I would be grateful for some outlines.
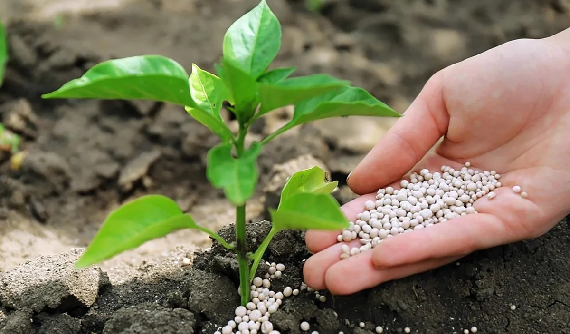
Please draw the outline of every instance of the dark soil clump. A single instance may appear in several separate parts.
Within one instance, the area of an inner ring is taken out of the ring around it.
[[[284,334],[301,334],[299,323],[306,321],[320,333],[371,333],[376,326],[382,326],[385,333],[401,333],[404,327],[409,327],[412,333],[452,333],[476,326],[481,333],[542,333],[549,332],[566,333],[570,317],[568,310],[570,285],[565,280],[570,274],[570,263],[565,255],[569,251],[570,231],[565,221],[544,237],[478,252],[456,263],[425,273],[385,284],[350,296],[332,296],[325,291],[319,292],[328,297],[325,303],[316,300],[314,292],[303,290],[299,295],[286,298],[282,306],[270,318],[276,328]],[[60,328],[52,332],[73,334],[86,333],[121,334],[132,333],[212,333],[233,319],[235,307],[239,305],[237,270],[235,255],[215,243],[212,249],[197,253],[193,268],[183,269],[180,273],[156,277],[156,281],[135,281],[116,286],[101,286],[95,303],[80,313],[53,304],[39,309],[27,308],[26,300],[19,304],[12,302],[18,298],[32,298],[25,295],[5,297],[2,301],[7,318],[0,320],[0,333],[52,333],[46,330],[59,324]],[[305,250],[302,231],[286,231],[278,234],[266,253],[266,261],[286,264],[283,278],[272,280],[272,290],[281,291],[287,286],[295,288],[301,286],[303,262],[310,254]],[[270,227],[269,221],[248,224],[249,244],[255,248]],[[230,241],[234,231],[231,225],[219,232]],[[30,319],[34,322],[24,324],[22,319]],[[6,272],[4,279],[14,272]],[[37,289],[32,283],[29,289]],[[353,273],[358,276],[358,267]]]

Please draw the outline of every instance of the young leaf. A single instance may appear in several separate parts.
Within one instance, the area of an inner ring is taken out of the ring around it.
[[[257,90],[255,78],[238,68],[233,62],[223,58],[222,61],[222,70],[223,74],[222,78],[229,90],[231,95],[231,100],[236,108],[236,112],[239,120],[243,119],[247,119],[252,116],[243,114],[247,112],[254,113],[257,97]]]
[[[254,142],[249,149],[245,151],[243,155],[238,158],[232,157],[232,144],[221,144],[211,149],[208,154],[207,161],[207,177],[214,187],[224,189],[226,196],[231,202],[237,206],[242,205],[254,194],[258,178],[257,158],[261,152],[262,146],[259,142]]]
[[[144,55],[111,60],[95,65],[80,78],[70,81],[54,92],[42,95],[42,98],[62,98],[124,100],[132,99],[168,102],[185,106],[196,107],[190,95],[189,76],[181,65],[173,60],[159,55]]]
[[[76,268],[83,268],[111,258],[127,250],[135,248],[150,240],[162,237],[173,231],[183,229],[194,229],[199,227],[189,215],[183,213],[175,201],[161,195],[146,195],[123,205],[109,214],[91,243],[76,264]]]
[[[242,105],[253,102],[256,96],[256,83],[255,78],[238,68],[235,64],[228,60],[222,59],[222,69],[223,76],[221,77],[226,85],[229,89],[231,98],[234,105]]]
[[[350,84],[350,82],[338,79],[327,74],[312,75],[290,78],[284,80],[276,83],[262,83],[258,84],[258,88],[261,106],[260,115],[280,107],[297,103],[328,92],[333,92],[338,90],[344,86]]]
[[[5,67],[7,63],[8,59],[7,35],[6,31],[2,23],[0,21],[0,86],[2,85],[4,77],[5,71]]]
[[[292,229],[323,229],[340,230],[349,226],[349,222],[342,211],[338,202],[330,194],[302,192],[294,195],[283,201],[277,210],[269,209],[272,219],[272,223],[275,228],[279,230]]]
[[[264,144],[279,135],[296,126],[313,121],[326,118],[345,116],[369,116],[392,117],[400,117],[402,116],[387,105],[379,101],[364,89],[345,85],[342,89],[326,93],[301,102],[295,105],[294,116],[289,122],[272,134],[263,140]]]
[[[230,99],[229,92],[224,83],[219,77],[200,69],[197,65],[193,64],[189,82],[190,82],[190,95],[193,100],[197,104],[196,108],[186,106],[185,108],[188,113],[199,122],[221,137],[222,141],[227,142],[231,141],[233,135],[221,117],[220,112],[223,102]]]
[[[285,79],[293,73],[296,69],[296,67],[284,67],[282,68],[277,68],[267,72],[263,74],[257,78],[257,82],[264,83],[276,83],[281,81]]]
[[[230,94],[223,81],[218,77],[206,71],[202,70],[194,63],[192,66],[192,72],[190,75],[190,94],[195,103],[203,110],[213,115],[217,118],[221,120],[220,111],[223,102],[230,99]]]
[[[262,0],[257,6],[234,22],[227,31],[224,37],[223,44],[223,56],[234,63],[239,68],[246,73],[256,78],[264,72],[271,63],[277,54],[280,48],[282,35],[281,26],[277,18],[267,5],[266,0]]]
[[[294,173],[286,183],[281,193],[280,205],[289,198],[299,193],[306,192],[317,194],[321,193],[325,194],[329,194],[338,186],[338,181],[331,182],[327,181],[325,171],[315,165],[314,167]]]

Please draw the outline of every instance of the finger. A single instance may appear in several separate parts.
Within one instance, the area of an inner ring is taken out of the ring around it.
[[[398,121],[375,146],[352,172],[347,181],[349,186],[355,193],[362,194],[371,192],[399,179],[418,163],[445,133],[449,122],[449,116],[446,109],[442,94],[441,71],[431,78],[415,100]]]
[[[326,271],[324,280],[326,288],[334,295],[348,295],[366,289],[371,288],[391,280],[403,278],[439,267],[459,259],[461,257],[452,257],[437,259],[433,259],[407,265],[382,269],[376,268],[373,263],[373,252],[368,251],[358,254],[347,259],[338,261],[334,264]]]
[[[351,249],[354,247],[360,247],[361,243],[357,240],[346,243],[337,243],[324,250],[317,253],[306,260],[303,268],[304,282],[310,287],[318,290],[326,288],[325,283],[325,274],[329,268],[340,260],[341,248],[343,244],[347,244]]]
[[[500,220],[493,215],[478,213],[464,216],[451,220],[438,223],[424,229],[398,235],[384,240],[372,250],[374,266],[378,268],[387,268],[421,262],[426,260],[454,256],[463,256],[475,250],[491,247],[502,242],[505,234],[504,226]]]
[[[570,50],[570,28],[568,28],[554,35],[544,38],[544,40],[549,41],[558,46],[567,49],[565,50]]]
[[[307,248],[311,253],[316,253],[338,242],[337,237],[341,231],[338,230],[306,230],[305,240]],[[356,216],[364,210],[364,203],[368,200],[375,200],[376,193],[373,193],[364,195],[349,202],[342,206],[342,210],[347,218],[352,221],[356,220]]]

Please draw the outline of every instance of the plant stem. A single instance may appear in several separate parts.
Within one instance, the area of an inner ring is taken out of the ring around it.
[[[245,204],[236,207],[236,240],[238,264],[239,269],[241,302],[242,306],[245,306],[249,300],[250,295],[249,272],[249,260],[247,254],[246,216],[246,207]],[[236,154],[238,158],[243,154],[245,149],[244,146],[245,138],[247,131],[247,127],[240,123],[237,141],[235,146],[236,148]]]
[[[272,226],[271,230],[255,252],[254,259],[255,257],[254,262],[250,270],[249,277],[251,281],[255,276],[257,269],[258,266],[262,258],[262,257],[270,242],[274,236],[278,231],[277,229],[276,229]]]
[[[236,229],[237,251],[238,262],[240,281],[240,286],[241,302],[242,306],[245,306],[249,300],[250,295],[249,288],[250,290],[249,273],[249,261],[247,255],[246,221],[246,209],[245,205],[236,207]]]
[[[218,241],[221,245],[227,249],[231,250],[235,248],[235,245],[233,245],[224,240],[221,236],[214,232],[204,227],[198,225],[196,228],[197,229],[208,234],[213,238]]]
[[[261,143],[264,145],[271,141],[272,140],[279,135],[296,126],[291,123],[288,123],[286,124],[262,140]]]

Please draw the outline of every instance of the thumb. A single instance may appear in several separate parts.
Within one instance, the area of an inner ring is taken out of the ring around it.
[[[418,96],[403,115],[351,173],[347,182],[352,191],[358,194],[370,193],[398,180],[416,165],[447,131],[449,118],[444,101],[442,89],[442,80],[443,72],[441,71],[430,78]]]

